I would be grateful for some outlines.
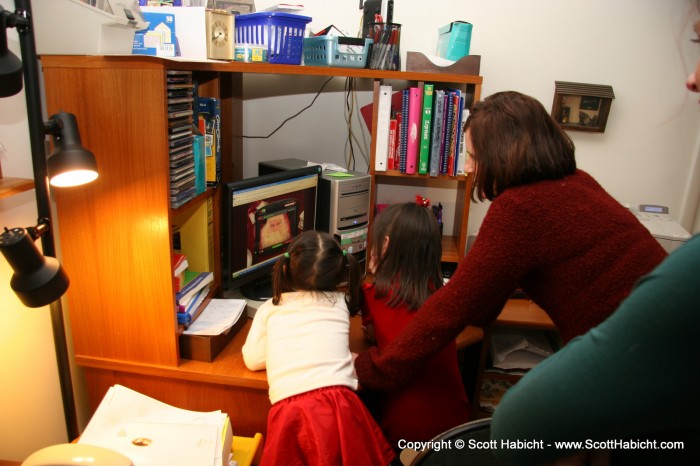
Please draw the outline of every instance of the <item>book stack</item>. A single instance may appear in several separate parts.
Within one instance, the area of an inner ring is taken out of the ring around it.
[[[375,162],[375,171],[397,170],[406,174],[421,174],[454,176],[464,174],[466,151],[464,144],[463,126],[469,111],[465,107],[465,97],[462,91],[457,89],[435,89],[434,84],[427,83],[422,87],[411,87],[392,93],[391,85],[381,85],[378,102],[377,143]],[[371,128],[371,104],[363,109],[366,121]]]
[[[189,265],[187,258],[185,254],[179,253],[173,253],[173,268],[174,286],[175,292],[179,292],[185,284],[185,273],[188,269]]]
[[[180,290],[176,292],[178,324],[184,325],[186,328],[196,320],[202,308],[201,306],[208,294],[213,280],[213,272],[201,272],[185,271],[185,284]]]
[[[193,131],[193,119],[194,85],[191,71],[184,71],[168,70],[166,76],[168,115],[168,132],[170,167],[170,199],[172,208],[178,208],[197,195],[195,183],[195,162],[193,142],[194,138]]]

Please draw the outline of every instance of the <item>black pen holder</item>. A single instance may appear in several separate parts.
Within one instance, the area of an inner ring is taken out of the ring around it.
[[[368,37],[374,40],[368,64],[369,69],[387,70],[400,71],[401,67],[400,62],[400,43],[401,25],[396,23],[382,23],[371,23],[368,32]]]

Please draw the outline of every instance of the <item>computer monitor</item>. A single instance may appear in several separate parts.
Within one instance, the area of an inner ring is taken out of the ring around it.
[[[271,298],[271,272],[276,261],[285,252],[290,242],[303,231],[315,229],[318,192],[322,168],[318,165],[264,175],[224,184],[221,245],[223,258],[223,286],[226,291],[238,288],[247,299],[262,300]]]

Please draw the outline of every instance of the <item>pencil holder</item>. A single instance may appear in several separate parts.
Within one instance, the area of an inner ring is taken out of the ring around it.
[[[369,69],[390,70],[399,71],[401,67],[400,64],[400,41],[401,25],[396,23],[370,23],[368,34],[369,38],[373,39],[372,49],[369,61]]]

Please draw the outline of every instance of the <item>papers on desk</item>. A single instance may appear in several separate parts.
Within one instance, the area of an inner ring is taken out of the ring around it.
[[[190,335],[206,335],[213,336],[222,334],[229,330],[240,318],[246,306],[246,300],[236,299],[212,299],[198,317],[183,333]]]
[[[134,466],[157,465],[182,466],[202,465],[213,466],[224,466],[229,464],[232,440],[230,422],[227,414],[220,411],[208,412],[190,411],[174,407],[119,385],[114,385],[108,391],[77,443],[95,445],[114,450],[130,458]]]
[[[490,339],[492,363],[493,367],[497,369],[507,370],[530,369],[554,352],[553,348],[544,331],[529,329],[497,329],[492,334]]]

